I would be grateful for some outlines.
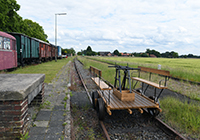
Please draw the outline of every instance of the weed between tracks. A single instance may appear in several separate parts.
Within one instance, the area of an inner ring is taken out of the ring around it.
[[[100,128],[98,123],[98,119],[95,111],[88,105],[85,106],[80,108],[80,107],[71,104],[71,113],[73,121],[72,128],[72,139],[79,139],[98,140],[102,140],[106,139],[102,136],[102,130],[98,129]]]

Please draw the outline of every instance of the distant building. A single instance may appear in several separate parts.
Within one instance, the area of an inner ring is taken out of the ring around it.
[[[111,56],[113,55],[109,52],[99,52],[100,56]]]
[[[129,53],[120,53],[122,57],[123,56],[131,56],[133,54]]]
[[[154,54],[150,54],[149,57],[156,58],[157,58]]]

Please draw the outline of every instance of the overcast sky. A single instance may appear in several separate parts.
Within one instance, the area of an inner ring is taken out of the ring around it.
[[[21,7],[18,13],[24,19],[28,18],[35,22],[39,23],[44,29],[49,41],[54,44],[55,42],[55,13],[67,13],[67,15],[61,15],[57,16],[58,38],[58,44],[63,48],[69,48],[73,47],[77,51],[85,50],[90,45],[94,51],[108,51],[113,52],[116,48],[121,52],[145,52],[147,48],[156,50],[162,53],[168,51],[174,51],[180,54],[188,54],[190,53],[200,55],[200,0],[17,0],[17,2]]]

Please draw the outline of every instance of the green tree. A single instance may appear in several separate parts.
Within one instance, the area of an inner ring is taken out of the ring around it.
[[[32,21],[33,20],[25,19],[24,21],[20,15],[19,16],[17,12],[20,8],[20,6],[21,5],[17,4],[16,0],[0,0],[0,29],[1,31],[10,32],[17,32],[25,34],[31,37],[37,38],[41,40],[49,42],[47,40],[47,36],[44,32],[44,28],[37,23]]]
[[[86,50],[88,51],[86,52],[91,52],[92,50],[92,49],[89,45]]]
[[[75,55],[76,51],[72,48],[68,49],[62,49],[62,53],[63,55],[70,54]]]
[[[82,55],[82,52],[78,52],[77,55]]]
[[[153,54],[157,57],[161,57],[161,56],[160,52],[159,52],[155,50],[153,50],[147,49],[146,52],[147,53],[150,55],[151,54]]]
[[[22,21],[22,19],[17,13],[17,12],[20,8],[20,6],[21,5],[17,4],[16,0],[0,0],[0,29],[2,31],[8,31],[6,32],[16,31],[20,30],[20,25]]]
[[[86,50],[81,50],[81,52],[82,54],[90,56],[93,55],[93,56],[99,54],[96,52],[91,50],[93,49],[89,46],[88,46]],[[80,54],[80,53],[79,52],[79,54]]]
[[[118,50],[116,50],[118,49],[114,50],[113,54],[119,56],[119,54],[120,54]]]
[[[147,53],[143,53],[142,52],[141,57],[148,57]]]
[[[38,23],[31,21],[33,20],[25,19],[23,22],[23,23],[22,27],[23,25],[21,32],[31,37],[32,37],[45,41],[47,41],[47,37],[48,37],[44,32],[44,30],[42,26],[41,27]]]
[[[173,51],[169,52],[168,51],[166,52],[161,54],[162,57],[169,58],[178,58],[179,57],[178,53]]]
[[[179,56],[177,52],[172,51],[171,54],[173,58],[178,58]]]

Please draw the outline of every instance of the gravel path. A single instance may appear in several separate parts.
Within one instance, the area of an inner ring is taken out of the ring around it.
[[[32,114],[33,123],[33,127],[30,128],[29,135],[30,136],[29,140],[53,140],[64,139],[69,140],[71,136],[71,132],[70,119],[71,118],[70,111],[70,100],[69,91],[67,88],[67,86],[69,82],[69,74],[70,62],[64,66],[63,67],[56,76],[53,81],[49,84],[45,84],[45,97],[44,104],[38,108],[33,107],[28,110],[30,110],[30,114]],[[37,112],[39,108],[39,112],[37,114]]]

